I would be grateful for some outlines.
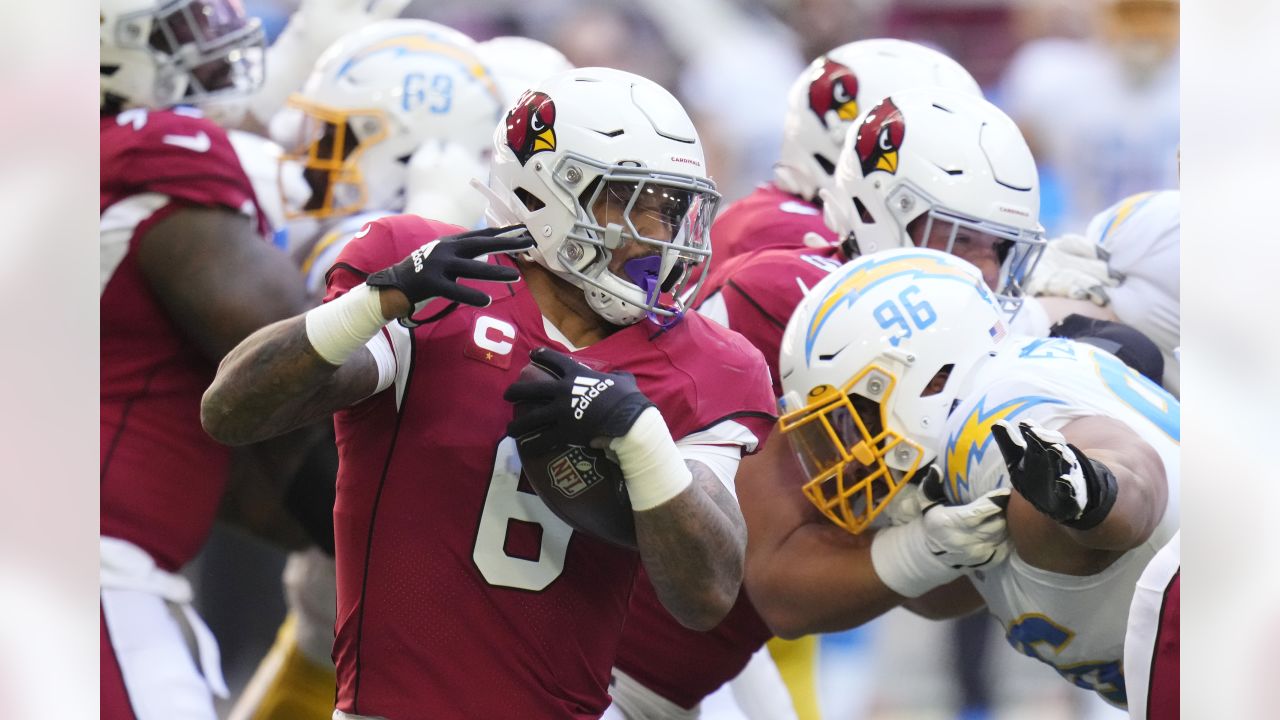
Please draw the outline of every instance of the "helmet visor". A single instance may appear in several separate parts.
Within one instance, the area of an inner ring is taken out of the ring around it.
[[[1029,231],[970,218],[941,209],[933,209],[916,218],[907,226],[908,233],[916,245],[943,251],[966,260],[981,270],[986,284],[995,291],[999,305],[1006,315],[1006,320],[1011,320],[1021,306],[1024,292],[1021,284],[1030,274],[1044,250],[1046,243],[1043,231]]]

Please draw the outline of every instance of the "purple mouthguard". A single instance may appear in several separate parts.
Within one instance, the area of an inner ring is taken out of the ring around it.
[[[647,305],[656,306],[660,291],[660,280],[659,276],[662,258],[658,255],[651,255],[632,259],[624,263],[623,270],[626,276],[644,292]],[[682,319],[682,312],[676,308],[671,308],[675,315],[665,319],[650,310],[646,311],[647,319],[665,329],[670,327]]]

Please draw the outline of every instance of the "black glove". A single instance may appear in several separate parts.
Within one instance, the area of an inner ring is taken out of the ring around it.
[[[588,446],[592,439],[600,437],[616,438],[625,435],[645,409],[655,405],[638,389],[634,376],[625,372],[604,373],[592,370],[562,353],[543,346],[530,352],[531,362],[547,374],[532,380],[524,376],[505,391],[504,400],[517,404],[516,416],[507,427],[507,434],[517,440],[521,452],[536,455],[551,449],[571,445]]]
[[[1062,435],[1028,422],[1020,422],[1016,433],[1006,421],[997,421],[992,427],[992,433],[1009,471],[1012,485],[1029,502],[1041,512],[1058,522],[1074,529],[1087,530],[1100,524],[1114,505],[1117,493],[1115,477],[1105,465],[1089,458],[1077,448],[1067,443]]]
[[[510,283],[520,279],[517,269],[474,260],[477,256],[530,249],[536,243],[522,224],[498,228],[490,228],[440,238],[423,245],[401,261],[369,276],[365,282],[372,287],[390,287],[402,291],[414,306],[408,316],[399,321],[410,328],[418,325],[409,318],[434,298],[440,297],[479,307],[487,306],[492,299],[480,290],[460,285],[454,282],[459,278]]]

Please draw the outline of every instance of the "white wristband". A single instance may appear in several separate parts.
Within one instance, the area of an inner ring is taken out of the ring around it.
[[[871,544],[871,557],[874,570],[884,584],[896,593],[909,598],[915,598],[939,586],[950,582],[963,574],[960,570],[952,568],[941,562],[927,549],[923,518],[919,518],[903,525],[886,528],[877,532]]]
[[[673,439],[661,414],[655,406],[644,410],[626,434],[611,441],[609,448],[616,456],[623,473],[633,510],[638,511],[648,510],[669,501],[692,484],[692,475]]]
[[[322,358],[334,365],[341,365],[357,350],[375,336],[388,321],[382,314],[379,292],[363,283],[341,296],[308,312],[305,317],[308,340]]]

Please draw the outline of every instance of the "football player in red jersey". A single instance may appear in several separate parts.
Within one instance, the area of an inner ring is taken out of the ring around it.
[[[813,60],[790,88],[780,157],[774,169],[774,181],[760,185],[752,193],[727,207],[712,227],[712,244],[717,264],[748,251],[771,246],[802,247],[808,242],[819,247],[837,239],[823,221],[821,190],[833,190],[836,159],[849,129],[856,125],[854,121],[891,92],[918,86],[942,86],[981,97],[981,90],[967,70],[946,55],[915,43],[894,39],[871,39],[844,44]]]
[[[979,98],[979,85],[958,63],[935,50],[897,39],[873,39],[844,44],[812,62],[791,87],[783,147],[774,182],[760,186],[749,196],[729,206],[712,225],[713,263],[703,290],[700,312],[743,334],[763,354],[771,366],[775,395],[780,395],[776,366],[781,332],[803,292],[848,258],[837,245],[837,232],[824,224],[820,192],[835,188],[834,171],[842,143],[855,121],[889,93],[918,86],[946,86]],[[696,633],[680,626],[667,614],[642,575],[634,593],[615,672],[615,704],[633,718],[677,717],[696,708],[702,699],[738,674],[772,634],[743,592],[729,617],[711,633]]]
[[[520,88],[504,102],[511,77],[492,73],[493,58],[480,43],[451,28],[422,19],[393,19],[376,22],[343,36],[327,50],[304,85],[272,124],[288,156],[299,161],[311,186],[311,202],[281,203],[290,215],[289,243],[314,297],[323,298],[327,271],[349,241],[373,219],[408,212],[468,227],[482,226],[485,198],[468,184],[473,177],[486,177],[494,126],[530,81],[570,67],[561,56],[553,70],[554,49],[528,58],[526,51],[541,44],[521,38],[506,38],[519,52],[509,58],[505,66],[519,69]],[[312,492],[305,495],[330,529],[327,541],[289,555],[282,575],[288,612],[273,645],[231,710],[230,720],[292,720],[299,717],[326,717],[332,713],[336,682],[332,653],[336,620],[335,574],[332,533],[333,477],[323,498],[312,476],[300,478]],[[404,98],[406,77],[430,79],[430,87],[412,80],[409,87],[422,90]]]
[[[329,274],[326,305],[255,333],[228,356],[203,401],[205,429],[225,443],[256,441],[334,412],[342,464],[334,515],[339,608],[335,654],[339,685],[336,717],[598,717],[608,705],[608,679],[636,571],[643,563],[667,609],[688,627],[710,629],[729,612],[740,586],[745,530],[730,490],[740,457],[755,450],[770,427],[772,408],[766,363],[743,339],[683,308],[679,301],[691,267],[710,254],[705,234],[717,201],[693,124],[674,97],[652,82],[622,71],[589,67],[552,76],[523,95],[496,130],[488,218],[498,228],[457,235],[462,229],[411,215],[372,221],[345,249]],[[575,532],[522,484],[515,439],[507,436],[514,409],[499,398],[505,396],[533,405],[515,426],[567,444],[601,443],[617,456],[634,512],[639,553]],[[572,380],[536,388],[514,383],[531,351],[538,361],[571,368],[596,386],[589,406],[571,393]]]
[[[262,32],[234,0],[103,0],[101,12],[101,297],[101,697],[103,718],[215,718],[212,693],[225,694],[215,641],[190,606],[191,588],[176,572],[194,556],[206,539],[227,480],[230,452],[205,435],[199,424],[199,398],[219,359],[252,331],[308,307],[303,285],[286,258],[266,241],[267,226],[254,192],[223,129],[188,106],[251,91],[261,80]],[[187,638],[195,638],[196,653],[189,651]]]

